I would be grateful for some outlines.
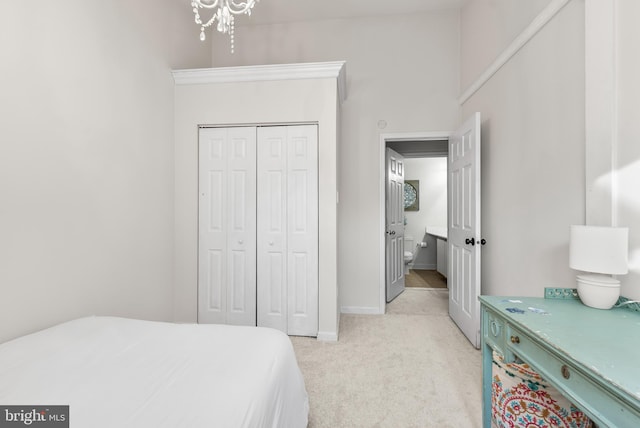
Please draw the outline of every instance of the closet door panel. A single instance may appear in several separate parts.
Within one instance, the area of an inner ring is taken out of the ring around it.
[[[317,125],[287,126],[288,160],[287,174],[288,180],[287,203],[287,213],[289,220],[287,224],[288,260],[288,334],[316,336],[318,329],[318,154]]]
[[[199,255],[198,280],[198,323],[223,323],[243,325],[255,325],[256,285],[256,198],[256,151],[255,128],[206,128],[199,131]]]
[[[228,222],[227,248],[230,255],[227,268],[229,275],[227,285],[227,323],[237,325],[256,325],[256,139],[255,128],[251,127],[227,128],[229,155],[228,159],[229,177],[227,205],[229,211]]]
[[[286,129],[281,127],[258,128],[258,212],[257,228],[258,232],[258,281],[257,285],[258,301],[257,309],[258,325],[277,329],[286,332],[287,328],[287,189],[286,165],[287,161]]]
[[[207,287],[202,291],[204,295],[204,303],[209,305],[203,308],[204,313],[209,312],[210,318],[214,320],[220,316],[220,321],[208,321],[211,322],[224,322],[224,313],[226,306],[226,288],[222,287],[224,272],[224,253],[220,250],[213,249],[206,253],[207,259],[204,267],[205,273],[203,279]]]
[[[199,249],[198,272],[198,321],[204,323],[226,323],[226,289],[225,282],[227,274],[226,267],[227,215],[223,208],[227,195],[226,133],[218,129],[201,129],[199,136]]]

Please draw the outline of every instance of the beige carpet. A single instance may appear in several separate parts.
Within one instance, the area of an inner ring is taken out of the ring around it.
[[[405,275],[405,286],[413,288],[447,288],[446,278],[435,270],[417,270],[411,269],[407,275]]]
[[[340,338],[337,343],[322,343],[313,338],[291,337],[310,398],[310,427],[392,427],[396,428],[415,427],[459,427],[472,428],[481,426],[481,357],[448,317],[448,290],[407,289],[390,304],[385,315],[341,315]]]

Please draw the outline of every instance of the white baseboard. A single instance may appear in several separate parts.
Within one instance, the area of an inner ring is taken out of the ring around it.
[[[410,267],[411,269],[426,270],[436,270],[437,266],[436,264],[419,264],[415,263],[411,266]]]
[[[374,315],[378,315],[383,314],[378,307],[366,307],[346,306],[341,306],[341,314],[355,314]]]
[[[318,332],[317,336],[317,340],[319,341],[332,342],[337,342],[338,340],[338,336],[336,332]]]

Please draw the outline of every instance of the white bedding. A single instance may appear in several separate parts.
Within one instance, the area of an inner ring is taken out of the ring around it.
[[[110,317],[88,317],[71,321],[0,345],[0,405],[70,405],[70,426],[74,428],[125,427],[139,428],[178,427],[306,427],[309,405],[304,383],[289,338],[281,332],[268,328],[164,323]]]

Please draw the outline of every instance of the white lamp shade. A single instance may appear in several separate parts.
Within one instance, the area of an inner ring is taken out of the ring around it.
[[[628,228],[572,225],[570,237],[570,268],[587,272],[605,274],[626,274],[628,270]]]

